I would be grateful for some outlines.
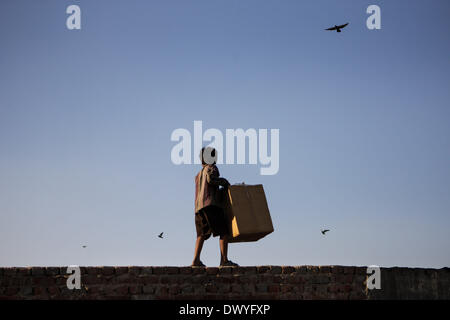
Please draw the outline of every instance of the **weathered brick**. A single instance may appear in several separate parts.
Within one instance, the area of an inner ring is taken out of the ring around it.
[[[192,274],[202,274],[206,273],[206,268],[204,267],[192,267]]]
[[[192,274],[192,267],[180,267],[179,269],[179,273],[182,274]]]
[[[170,275],[179,274],[179,268],[177,267],[166,267],[166,273]]]
[[[128,272],[128,267],[125,267],[121,266],[119,267],[115,267],[114,274],[117,275],[127,274]]]
[[[307,273],[312,273],[312,274],[320,272],[319,271],[319,267],[317,266],[309,266],[311,265],[307,266]]]
[[[119,286],[114,290],[115,292],[116,293],[120,295],[127,295],[128,293],[128,286],[126,285],[121,285],[123,286]]]
[[[270,266],[258,266],[257,269],[257,273],[266,273],[270,271]]]
[[[283,269],[279,266],[271,266],[270,269],[270,273],[275,274],[281,274],[282,270]]]
[[[18,267],[20,268],[16,268],[16,271],[17,275],[26,276],[31,274],[31,268],[29,267]]]
[[[133,295],[140,294],[142,293],[142,286],[129,286],[128,289],[130,294],[135,294]]]
[[[219,268],[215,267],[207,267],[206,269],[206,273],[210,275],[214,275],[218,274],[219,270]]]
[[[48,293],[53,296],[54,295],[60,294],[59,293],[59,288],[57,287],[50,287],[48,288],[47,289]]]
[[[233,268],[234,267],[229,267],[229,266],[227,267],[219,267],[219,274],[232,274]]]
[[[101,274],[106,275],[113,275],[115,271],[115,268],[110,266],[104,266],[100,268],[101,270]]]
[[[280,286],[278,285],[269,285],[268,288],[268,292],[271,293],[276,293],[280,292]]]
[[[307,273],[307,266],[299,266],[295,267],[297,273],[303,274]]]
[[[286,284],[282,284],[280,287],[281,294],[282,293],[284,293],[291,292],[293,289],[292,285]]]
[[[128,273],[133,276],[139,276],[141,273],[141,269],[143,268],[136,266],[129,266],[128,269]],[[154,270],[153,271],[154,273]]]
[[[243,290],[241,285],[237,284],[232,284],[231,287],[231,292],[236,293],[242,293]]]
[[[40,276],[45,275],[45,268],[43,267],[32,267],[31,272],[32,275],[35,276]]]
[[[285,274],[290,274],[294,272],[295,272],[295,268],[291,266],[283,266],[282,269],[282,273]]]
[[[85,267],[86,273],[89,275],[96,275],[101,274],[101,271],[102,269],[98,267]]]
[[[268,286],[265,284],[256,284],[256,286],[255,287],[257,292],[262,292],[264,293],[268,291]]]
[[[341,266],[331,266],[331,272],[334,274],[338,274],[343,273],[344,270],[343,269]]]
[[[208,283],[205,287],[206,292],[209,293],[217,293],[218,291],[218,290],[217,286],[211,283]]]
[[[344,274],[354,274],[355,270],[355,268],[353,267],[345,267],[344,270]]]
[[[331,267],[329,266],[320,266],[319,268],[319,272],[322,273],[330,273],[331,271]]]

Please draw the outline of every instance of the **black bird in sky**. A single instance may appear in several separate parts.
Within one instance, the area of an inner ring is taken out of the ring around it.
[[[332,31],[335,30],[338,32],[341,32],[341,29],[347,26],[350,23],[347,23],[345,24],[337,26],[336,24],[334,27],[332,27],[324,30]]]
[[[326,232],[331,231],[327,229],[324,230],[321,230],[321,232],[324,236]]]
[[[163,238],[163,232],[161,232],[158,236],[159,238]]]
[[[81,247],[85,248],[88,246],[84,245]]]

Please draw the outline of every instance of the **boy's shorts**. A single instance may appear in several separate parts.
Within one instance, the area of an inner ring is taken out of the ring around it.
[[[225,214],[224,210],[220,207],[211,205],[200,210],[195,214],[195,223],[196,227],[197,237],[203,236],[205,240],[209,238],[212,234],[214,237],[227,235],[229,234],[228,227],[228,221]]]

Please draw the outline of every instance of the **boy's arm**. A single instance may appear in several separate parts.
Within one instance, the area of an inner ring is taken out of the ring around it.
[[[219,177],[219,174],[217,169],[213,167],[209,168],[208,167],[206,174],[207,182],[212,185],[227,187],[231,184],[224,178]]]

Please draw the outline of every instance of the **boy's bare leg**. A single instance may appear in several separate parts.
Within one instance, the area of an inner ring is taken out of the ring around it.
[[[222,236],[221,236],[219,241],[221,254],[221,264],[227,262],[228,260],[227,254],[228,252],[228,236],[226,235]]]
[[[204,241],[204,237],[200,236],[198,236],[196,242],[195,248],[194,259],[192,264],[193,266],[200,265],[202,264],[200,260],[200,256]]]

